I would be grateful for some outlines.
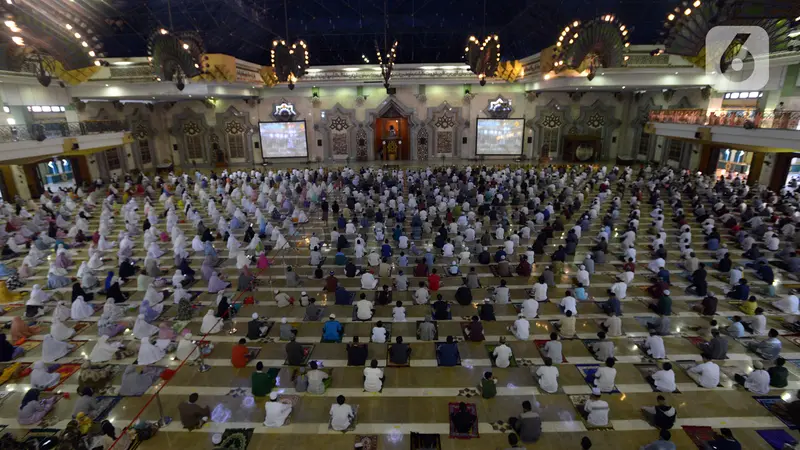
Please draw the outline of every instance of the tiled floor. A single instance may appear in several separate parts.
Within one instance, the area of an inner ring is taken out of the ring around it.
[[[370,322],[352,322],[352,306],[333,305],[333,298],[322,291],[324,281],[311,279],[307,248],[303,244],[312,232],[325,239],[330,228],[315,213],[294,240],[299,249],[285,254],[269,253],[275,264],[259,274],[260,286],[252,295],[257,304],[243,306],[238,316],[219,333],[205,338],[216,346],[204,361],[211,369],[201,372],[196,364],[181,365],[169,355],[157,364],[179,370],[169,382],[158,381],[143,397],[124,397],[108,415],[119,431],[134,419],[156,420],[165,415],[177,420],[177,406],[192,392],[200,393],[200,403],[212,407],[212,423],[190,433],[175,420],[138,448],[213,448],[213,435],[232,429],[253,429],[250,449],[352,448],[361,435],[376,435],[379,449],[408,449],[412,432],[441,435],[441,449],[486,449],[507,447],[507,434],[491,424],[518,414],[525,399],[539,404],[544,433],[540,441],[528,448],[577,449],[582,436],[589,436],[598,449],[635,449],[656,439],[658,432],[645,422],[639,408],[655,404],[655,394],[635,365],[648,362],[632,339],[648,335],[640,319],[656,317],[645,305],[649,238],[643,225],[636,243],[640,258],[635,278],[623,303],[625,336],[614,338],[618,363],[616,385],[620,393],[602,396],[610,405],[611,430],[589,431],[567,395],[587,394],[591,391],[575,365],[596,363],[583,340],[597,337],[599,319],[606,317],[592,301],[578,304],[577,337],[563,340],[565,363],[558,365],[561,392],[549,395],[540,390],[532,373],[543,358],[533,341],[518,341],[506,330],[517,314],[513,305],[495,305],[497,321],[484,323],[486,343],[460,342],[461,367],[437,367],[434,343],[416,340],[416,323],[431,313],[428,306],[412,304],[412,292],[393,292],[392,301],[401,300],[407,309],[407,322],[392,324],[391,337],[402,336],[412,349],[411,367],[385,367],[386,379],[382,393],[364,392],[361,367],[347,367],[346,344],[356,336],[368,343],[372,325],[377,321],[392,322],[391,306],[378,306]],[[695,447],[681,426],[729,427],[747,450],[770,448],[755,430],[787,428],[779,419],[753,399],[753,394],[732,383],[710,390],[697,386],[682,369],[675,367],[679,394],[663,394],[679,413],[672,439],[680,450]],[[279,368],[276,390],[282,395],[299,395],[288,424],[280,428],[263,427],[265,398],[253,398],[249,391],[254,362],[242,370],[230,367],[231,346],[246,334],[246,323],[254,312],[275,322],[265,339],[247,343],[261,348],[258,358],[268,368]],[[688,303],[701,300],[682,291],[688,285],[676,264],[675,224],[667,219],[673,299],[672,335],[664,338],[669,361],[700,360],[700,352],[687,337],[706,336],[710,320],[691,311]],[[333,371],[331,387],[322,395],[295,392],[291,368],[283,366],[285,342],[280,341],[277,324],[283,318],[296,325],[298,342],[315,344],[311,357]],[[35,427],[62,429],[71,417],[79,376],[77,372],[56,389],[73,395],[58,402],[43,424],[32,427],[19,425],[15,420],[22,393],[30,383],[26,378],[12,379],[0,388],[8,393],[1,402],[0,423],[17,436],[23,436]],[[324,305],[326,314],[335,313],[345,328],[343,343],[321,343],[321,322],[303,322],[303,306],[276,307],[273,290],[278,288],[296,298],[304,291]],[[488,267],[472,262],[484,287],[473,291],[474,306],[451,305],[452,321],[438,321],[439,338],[462,336],[460,322],[477,313],[477,304],[489,295],[484,288],[498,284]],[[448,403],[461,401],[477,404],[480,437],[472,440],[449,439]],[[356,430],[345,433],[328,431],[328,410],[338,394],[346,396],[350,404],[359,406]],[[782,336],[784,358],[796,360],[787,364],[792,374],[787,389],[772,389],[768,395],[790,397],[800,388],[800,348],[793,336]],[[602,301],[621,265],[613,256],[619,246],[613,241],[608,264],[598,265],[588,293]],[[493,368],[485,344],[497,342],[502,335],[507,338],[519,365],[505,369]],[[549,339],[552,323],[561,316],[555,303],[543,303],[531,329],[531,339]],[[74,339],[89,342],[57,363],[83,362],[97,339],[97,313]],[[533,277],[507,279],[513,303],[520,303],[550,258],[537,256]],[[198,337],[202,318],[217,296],[206,292],[206,283],[202,280],[190,289],[199,293],[195,318],[185,327]],[[749,371],[756,356],[731,339],[728,360],[717,362],[722,366]],[[725,327],[738,309],[723,299],[728,283],[711,278],[710,290],[720,297],[717,320]],[[471,392],[487,369],[498,378],[498,397],[486,400]],[[559,300],[574,282],[575,264],[569,264],[548,297]],[[360,280],[346,278],[341,268],[332,266],[333,251],[325,247],[328,258],[324,270],[335,270],[342,286],[360,294]],[[596,222],[581,238],[575,262],[586,254],[600,227]],[[285,265],[291,263],[304,279],[302,288],[286,288]],[[388,345],[369,343],[369,357],[385,366]],[[700,248],[702,233],[696,224],[692,233],[699,258],[709,263],[714,253]],[[452,302],[460,280],[446,277],[439,293]],[[20,291],[27,292],[34,283],[46,284],[47,268],[43,264]],[[220,270],[234,282],[238,275],[234,258],[224,262]],[[784,331],[782,319],[794,319],[769,311],[767,325]],[[132,280],[123,289],[133,294],[129,303],[135,307],[143,297]],[[163,243],[166,254],[159,262],[173,274],[171,244]],[[86,257],[86,247],[71,250],[74,262],[72,274]],[[40,346],[19,357],[19,362],[30,363],[40,359]],[[789,285],[797,284],[778,271],[778,291],[784,295]],[[42,339],[49,329],[51,311],[41,319],[42,332],[33,339]],[[116,251],[109,251],[104,270],[116,270]],[[3,323],[24,312],[24,308],[10,309],[0,319]],[[107,394],[113,394],[123,381],[121,372],[113,380]],[[191,223],[180,224],[190,242],[195,233]],[[757,291],[766,289],[748,270],[747,277]],[[549,242],[548,255],[563,240],[559,233]],[[158,321],[171,321],[178,307],[172,306]],[[742,260],[741,251],[728,241],[735,262]],[[146,256],[138,236],[134,257]],[[202,255],[191,256],[192,266],[199,272]],[[134,358],[111,361],[113,365],[131,365]],[[646,202],[641,209],[644,224],[651,208]],[[443,271],[450,259],[438,258],[436,265]],[[223,243],[215,243],[223,259],[228,255]],[[132,336],[127,332],[121,340],[136,345]],[[621,217],[626,217],[630,208],[623,204]],[[759,295],[761,306],[773,300]],[[97,226],[98,210],[92,220],[93,231]],[[368,247],[376,246],[370,231]],[[122,228],[118,219],[113,236]],[[21,257],[8,264],[17,267]],[[411,277],[412,287],[421,280]],[[243,298],[231,290],[231,298]],[[69,288],[60,293],[69,298]],[[593,191],[584,205],[597,193]]]

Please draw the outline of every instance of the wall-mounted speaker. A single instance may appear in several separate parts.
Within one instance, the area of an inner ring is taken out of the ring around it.
[[[260,149],[260,142],[256,141],[255,143],[254,141],[254,148],[258,149],[259,147]]]
[[[323,145],[322,142],[321,138],[320,140],[319,138],[317,141],[317,146],[320,147]]]
[[[616,136],[612,136],[612,143],[616,143],[617,142],[617,138]]]
[[[467,137],[462,137],[462,144],[467,144]]]
[[[530,144],[533,142],[532,139],[532,137],[530,136],[528,137],[527,138],[527,143]]]
[[[72,150],[79,150],[79,144],[77,143],[73,143],[72,146]]]
[[[173,144],[173,151],[178,151],[178,146],[177,144]]]

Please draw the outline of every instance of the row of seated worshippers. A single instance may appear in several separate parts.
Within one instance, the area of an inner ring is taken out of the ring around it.
[[[327,195],[340,189],[348,205],[344,212],[352,218],[364,210],[364,217],[391,228],[398,246],[404,236],[402,228],[408,210],[413,228],[439,225],[436,246],[442,257],[464,253],[466,244],[497,222],[494,238],[506,241],[493,258],[499,268],[513,254],[520,239],[539,230],[534,242],[525,252],[521,264],[543,247],[563,223],[549,223],[549,217],[558,211],[568,218],[582,209],[583,194],[570,186],[599,186],[600,193],[568,232],[570,245],[600,216],[601,205],[611,202],[596,248],[585,259],[579,272],[585,288],[591,284],[588,267],[605,260],[609,230],[619,215],[620,197],[611,198],[610,185],[617,180],[620,196],[630,183],[633,208],[647,188],[655,206],[664,207],[657,189],[675,181],[677,175],[665,169],[633,182],[631,169],[542,171],[502,170],[448,170],[411,173],[408,202],[398,193],[405,177],[401,171],[390,174],[368,169],[359,173],[348,169],[338,174],[307,170],[290,174],[227,174],[220,179],[170,177],[159,199],[166,211],[167,233],[156,230],[161,220],[150,196],[144,199],[145,220],[140,224],[138,200],[121,201],[111,188],[105,199],[96,191],[81,197],[83,204],[74,221],[80,232],[100,207],[99,227],[88,246],[88,261],[81,262],[70,308],[35,285],[25,309],[28,316],[41,315],[47,302],[55,302],[53,330],[45,340],[43,364],[69,353],[69,329],[62,321],[86,318],[86,297],[103,292],[107,298],[101,318],[103,335],[92,353],[97,362],[129,349],[120,342],[108,341],[130,325],[117,308],[128,301],[120,283],[137,276],[137,289],[146,291],[133,326],[133,336],[139,340],[138,357],[140,366],[159,362],[176,338],[178,357],[198,358],[191,336],[175,337],[166,328],[150,324],[158,319],[165,299],[173,294],[179,309],[191,317],[191,296],[185,289],[197,275],[208,281],[208,292],[219,293],[216,307],[203,316],[202,333],[220,332],[222,319],[236,313],[223,292],[232,285],[213,270],[221,258],[212,242],[221,238],[226,244],[229,258],[237,258],[237,268],[247,270],[255,257],[261,266],[267,246],[280,249],[288,244],[303,216],[296,212],[309,201],[321,209],[323,218],[327,216]],[[84,243],[59,234],[69,211],[55,212],[55,236],[37,234],[26,257],[28,268],[37,267],[50,252],[56,252],[55,269],[48,270],[48,289],[70,286],[68,272],[75,264],[66,250]],[[117,237],[120,244],[117,254],[118,274],[108,273],[104,285],[95,274],[103,268],[113,247],[108,238],[117,216],[125,225]],[[534,287],[534,294],[547,297],[548,270],[552,276],[562,273],[566,255],[575,253],[569,244],[552,255],[552,264]],[[203,262],[199,275],[189,265],[188,243],[176,219],[179,213],[198,230],[191,244],[192,251],[203,254]],[[429,282],[420,289],[436,292],[441,280],[432,268],[435,258],[428,249],[422,256]],[[172,277],[165,277],[159,261],[166,253],[160,245],[172,242],[176,271]],[[51,228],[53,214],[43,208],[19,223]],[[535,302],[528,302],[514,328],[514,336],[523,336]],[[242,211],[255,217],[259,234],[250,225],[245,232],[247,246],[243,247],[233,234],[249,221]],[[133,258],[133,239],[141,235],[146,255],[142,270]],[[376,227],[375,243],[381,243],[382,258],[394,256],[381,226]],[[508,302],[503,279],[483,311],[494,302]],[[625,232],[621,241],[624,256],[635,261],[630,234]],[[494,350],[499,368],[511,357],[504,344]],[[195,205],[200,205],[217,226],[216,233],[207,228]],[[560,305],[574,324],[574,305],[564,299]],[[345,234],[331,241],[341,250],[350,246]],[[475,317],[467,335],[480,335],[480,317]],[[488,251],[483,243],[492,238],[483,232],[478,260]],[[340,337],[334,317],[324,324]],[[624,286],[611,287],[620,300],[625,298]],[[232,218],[228,222],[216,206],[218,201]],[[629,224],[635,242],[637,213]],[[453,358],[447,347],[440,348],[446,360]],[[520,234],[510,232],[512,224],[523,226]],[[24,224],[13,231],[25,237]],[[425,303],[430,297],[421,294],[414,297]],[[398,346],[398,361],[402,360],[404,346]],[[372,218],[368,209],[379,209]],[[336,200],[330,210],[337,214]],[[694,186],[691,182],[671,185]],[[73,200],[72,212],[79,208]],[[514,208],[510,215],[507,206]]]

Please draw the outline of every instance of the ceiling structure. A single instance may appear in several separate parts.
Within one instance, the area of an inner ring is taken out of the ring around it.
[[[293,42],[300,39],[308,43],[311,65],[335,65],[364,63],[364,58],[376,64],[375,41],[383,48],[385,26],[388,22],[388,46],[398,40],[397,63],[433,63],[458,62],[463,60],[465,43],[470,35],[483,36],[497,34],[502,44],[501,59],[506,60],[521,59],[552,45],[565,23],[575,20],[586,20],[611,12],[634,29],[632,43],[654,43],[658,40],[664,17],[678,3],[665,0],[566,0],[554,2],[521,0],[241,0],[12,0],[23,6],[29,2],[45,2],[55,8],[71,9],[85,15],[102,42],[104,57],[133,57],[146,55],[148,39],[154,31],[164,27],[174,32],[198,32],[207,52],[228,54],[253,63],[269,65],[272,40],[283,39]]]

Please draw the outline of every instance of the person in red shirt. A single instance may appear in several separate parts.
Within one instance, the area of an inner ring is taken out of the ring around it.
[[[413,272],[415,277],[424,277],[428,275],[428,270],[427,266],[422,259],[418,259],[416,267],[415,267]]]
[[[234,367],[238,368],[242,368],[247,365],[251,358],[249,353],[249,349],[245,346],[246,340],[243,338],[239,340],[238,344],[233,347],[232,351],[231,362]]]
[[[436,268],[432,269],[431,273],[428,277],[428,286],[431,291],[439,291],[441,279],[437,272]]]
[[[330,273],[325,282],[325,289],[326,291],[331,293],[335,292],[338,285],[338,280],[335,276],[333,271],[330,271]]]

